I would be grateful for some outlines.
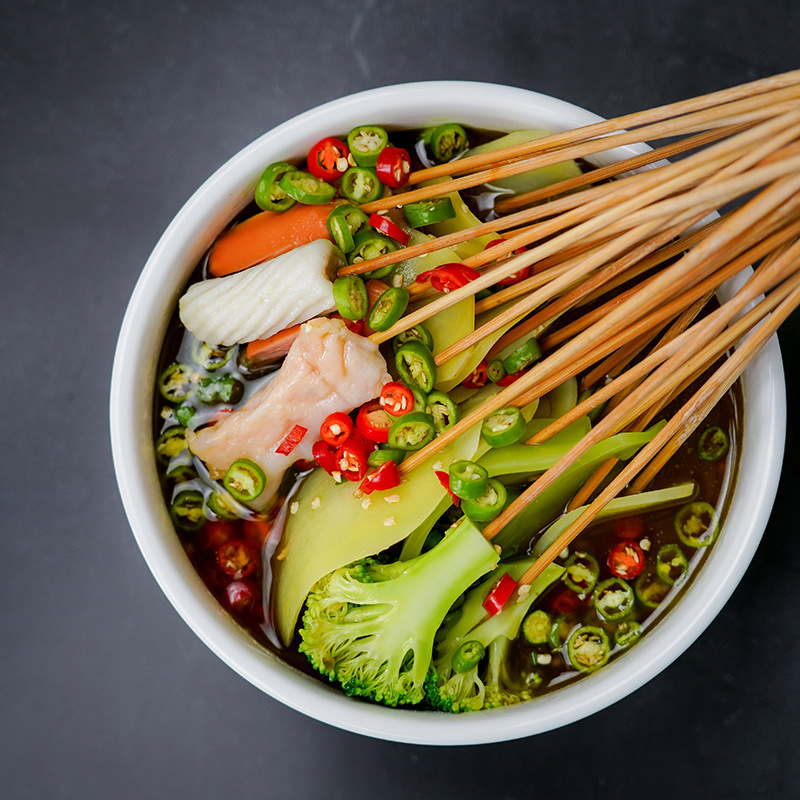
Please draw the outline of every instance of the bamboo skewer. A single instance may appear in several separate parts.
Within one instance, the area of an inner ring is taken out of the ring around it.
[[[503,215],[568,192],[615,178],[628,172],[638,171],[646,167],[701,147],[746,129],[748,124],[741,124],[710,130],[698,135],[674,142],[656,149],[591,170],[577,176],[528,192],[508,197],[499,197],[494,206],[496,213]]]
[[[575,206],[584,206],[588,200],[600,197],[610,192],[617,192],[624,182],[647,176],[651,178],[654,171],[665,167],[659,167],[618,180],[612,185],[604,184],[582,192],[580,196],[567,196],[546,205],[506,215],[466,230],[439,237],[434,241],[401,249],[356,265],[352,265],[341,270],[339,275],[357,274],[378,269],[405,259],[419,256],[435,250],[453,246],[488,233],[494,233],[558,214]],[[448,183],[446,187],[438,186],[431,196],[437,196],[445,192],[457,191],[457,187]],[[394,195],[394,205],[397,205],[397,198],[402,198],[405,203],[415,201],[404,195]],[[511,251],[517,246],[504,251],[500,248],[493,251],[495,257]],[[748,147],[748,139],[739,146],[744,150]],[[659,160],[668,157],[665,153],[659,156]],[[664,148],[652,152],[661,154]],[[372,209],[365,205],[363,208],[368,211]],[[769,135],[768,129],[761,135]],[[759,139],[757,134],[752,141]]]
[[[679,187],[682,181],[690,180],[700,171],[716,163],[705,154],[699,165],[689,157],[675,167],[673,178],[668,181],[652,181],[652,177],[640,176],[646,187],[638,186],[635,192],[628,187],[619,191],[619,201],[610,208],[607,199],[593,215],[590,202],[581,212],[584,216],[589,208],[590,217],[567,231],[525,252],[501,262],[491,275],[483,275],[469,284],[441,297],[423,308],[407,315],[389,329],[371,337],[377,343],[385,341],[458,302],[462,299],[492,285],[500,277],[509,275],[580,240],[590,233],[594,233],[627,216],[632,217],[653,198],[662,213],[685,212],[691,201],[684,198],[658,201],[659,194]],[[710,187],[699,187],[691,193],[693,199],[713,205],[733,198],[776,178],[785,172],[800,168],[800,155],[783,161],[752,169],[749,173],[716,183]],[[645,209],[652,220],[658,218],[652,209]],[[738,135],[747,138],[754,130]],[[562,218],[572,217],[573,212],[567,212]]]
[[[567,145],[583,140],[607,135],[617,130],[643,126],[668,118],[704,110],[719,105],[731,104],[736,101],[763,95],[800,84],[800,69],[784,73],[669,104],[594,123],[550,136],[547,141],[539,140],[518,145],[516,151],[509,147],[505,152],[505,158],[521,157],[537,151]],[[425,181],[450,174],[447,169],[453,163],[457,163],[460,169],[473,169],[493,163],[499,156],[497,152],[476,156],[414,173],[414,182]]]
[[[800,98],[800,91],[796,85],[773,92],[767,105],[761,97],[745,98],[725,106],[717,106],[660,121],[632,130],[579,140],[577,144],[555,148],[552,146],[557,136],[538,140],[540,150],[548,150],[539,154],[452,179],[446,185],[448,191],[459,191],[499,180],[566,160],[585,157],[599,152],[649,139],[657,139],[698,132],[717,127],[751,121],[773,115],[777,106],[781,110],[786,107],[777,104]],[[361,208],[368,213],[382,211],[408,203],[424,201],[441,194],[442,185],[434,184],[364,204]],[[495,151],[492,155],[493,163],[507,155]],[[423,180],[431,178],[430,172]]]
[[[594,518],[605,505],[665,446],[675,437],[688,437],[699,423],[733,384],[777,329],[800,304],[800,288],[795,288],[792,292],[771,315],[723,365],[709,382],[695,394],[692,398],[667,424],[631,461],[612,482],[537,560],[521,578],[518,585],[525,585],[533,581]],[[495,528],[496,519],[483,532],[488,539],[501,528]]]
[[[692,330],[671,338],[665,338],[660,347],[626,373],[595,392],[594,394],[530,438],[526,444],[537,444],[546,440],[607,401],[647,374],[653,368],[676,353],[685,344],[689,344],[694,336],[702,333],[703,326],[721,329],[761,294],[770,288],[772,279],[769,273],[762,270],[752,277],[728,303],[713,312]],[[744,252],[706,280],[698,284],[688,298],[689,302],[704,297],[709,289],[728,280],[754,261],[762,257],[772,249],[781,247],[789,240],[800,235],[800,220],[796,220],[784,229],[775,233],[764,241]],[[653,318],[656,322],[675,313],[675,307],[681,305],[682,299],[678,298],[661,308]],[[524,395],[518,399],[520,403],[530,402]],[[611,341],[604,350],[613,350]]]
[[[528,313],[563,290],[585,273],[590,272],[604,263],[610,258],[643,241],[645,253],[659,242],[654,237],[663,225],[661,218],[655,217],[650,221],[611,240],[607,246],[602,248],[591,258],[586,258],[572,270],[569,270],[540,290],[529,295],[502,313],[494,317],[472,333],[437,355],[437,364],[443,363],[520,316]],[[731,179],[722,179],[707,187],[700,187],[687,193],[680,204],[672,203],[673,208],[682,206],[691,208],[695,213],[687,221],[695,221],[719,200],[719,192],[726,191]],[[755,188],[763,183],[762,170],[768,170],[772,178],[778,177],[783,171],[783,163],[779,163],[751,171],[747,178],[738,182],[736,192],[740,193],[743,187]],[[705,198],[712,197],[711,205],[702,206],[703,210],[698,214],[694,200],[696,192]],[[677,232],[676,227],[668,229],[668,238],[672,238]],[[624,258],[619,261],[619,270],[628,265]],[[800,169],[800,156],[795,159],[795,169]],[[648,197],[646,192],[642,197],[645,203]],[[619,207],[613,210],[615,214],[619,212]]]
[[[672,355],[661,363],[614,411],[608,414],[561,459],[534,482],[503,513],[508,515],[503,524],[536,498],[569,468],[571,464],[597,442],[623,429],[654,404],[669,397],[676,388],[716,359],[741,336],[752,317],[745,316],[724,333],[719,333],[719,323],[734,314],[745,304],[752,301],[753,295],[766,284],[786,278],[787,269],[798,269],[794,263],[800,250],[798,243],[751,280],[748,290],[740,293],[738,300],[732,301],[730,308],[721,308],[718,314],[696,327],[680,349],[674,346],[682,337],[673,340]]]
[[[800,176],[792,176],[776,182],[741,208],[731,213],[714,235],[703,241],[679,261],[656,277],[651,284],[634,297],[623,303],[594,325],[550,355],[492,398],[482,407],[468,414],[458,423],[440,435],[430,444],[402,462],[400,471],[406,473],[423,462],[441,448],[482,419],[505,405],[509,405],[543,379],[553,374],[622,325],[628,325],[648,314],[657,306],[663,291],[680,292],[703,279],[709,271],[704,265],[704,260],[726,246],[755,222],[779,206],[800,189]],[[448,296],[456,295],[469,287],[464,287]]]

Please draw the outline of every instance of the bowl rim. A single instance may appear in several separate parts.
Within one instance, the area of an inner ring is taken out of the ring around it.
[[[123,505],[138,546],[158,585],[186,623],[212,651],[245,679],[280,702],[312,718],[355,733],[396,742],[438,745],[486,744],[546,732],[594,714],[643,685],[673,662],[713,620],[740,581],[765,529],[778,484],[786,427],[786,401],[782,361],[775,336],[744,374],[744,434],[740,459],[740,474],[752,469],[757,480],[735,491],[724,530],[736,529],[716,545],[697,579],[690,584],[683,598],[634,649],[596,673],[526,704],[468,715],[388,708],[354,700],[291,667],[262,648],[227,615],[197,576],[172,529],[164,504],[147,502],[161,495],[153,466],[151,417],[142,411],[142,400],[151,398],[156,356],[168,314],[191,269],[225,223],[245,204],[265,163],[285,157],[287,147],[301,153],[321,137],[370,117],[386,124],[420,124],[453,117],[477,125],[508,120],[506,127],[535,127],[527,120],[543,119],[539,126],[560,130],[599,121],[603,118],[568,102],[522,88],[475,81],[422,81],[381,87],[351,94],[301,113],[260,136],[229,159],[196,190],[172,220],[151,253],[134,288],[121,327],[113,363],[109,405],[112,458]],[[624,146],[606,158],[642,152],[643,146]],[[733,538],[738,546],[721,544]]]

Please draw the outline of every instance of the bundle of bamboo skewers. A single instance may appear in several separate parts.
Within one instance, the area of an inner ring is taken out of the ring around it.
[[[462,353],[486,336],[511,326],[490,351],[490,356],[526,334],[540,336],[546,357],[400,465],[405,474],[421,464],[443,446],[505,405],[522,407],[574,376],[583,375],[583,387],[599,387],[577,407],[528,440],[538,444],[603,403],[606,411],[588,435],[484,528],[489,540],[595,443],[622,430],[642,430],[690,386],[693,393],[650,442],[621,469],[613,463],[604,464],[573,500],[572,507],[589,504],[524,575],[519,586],[532,582],[619,492],[641,490],[693,432],[800,301],[800,70],[719,92],[557,134],[505,149],[412,172],[409,187],[447,176],[446,192],[464,190],[569,159],[600,159],[613,148],[656,140],[675,140],[656,149],[638,148],[635,154],[538,191],[497,201],[497,217],[477,226],[342,269],[340,275],[364,272],[490,233],[502,234],[504,241],[463,262],[482,271],[478,279],[432,300],[429,286],[414,285],[410,309],[395,326],[372,337],[378,344],[527,267],[532,275],[476,303],[476,311],[504,310],[435,357],[438,365]],[[362,206],[367,211],[382,211],[442,195],[443,185],[426,185]],[[710,312],[707,307],[720,286],[738,274],[740,287]],[[550,325],[569,310],[575,320],[549,335]],[[700,380],[716,364],[710,377]]]

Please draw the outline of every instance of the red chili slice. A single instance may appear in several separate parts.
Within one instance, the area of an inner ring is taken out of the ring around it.
[[[563,588],[554,593],[549,593],[546,602],[547,608],[554,614],[565,614],[574,612],[583,605],[579,595],[564,585]]]
[[[399,188],[407,183],[411,170],[411,160],[408,152],[404,148],[390,147],[384,147],[378,157],[376,165],[376,172],[381,183],[392,188]]]
[[[348,158],[350,154],[348,146],[342,141],[334,137],[328,137],[323,139],[311,148],[307,158],[308,169],[316,178],[326,181],[332,181],[340,178],[350,165]]]
[[[506,286],[515,284],[527,278],[530,273],[530,267],[523,267],[523,268],[502,279],[498,280],[496,285],[501,285]],[[495,246],[506,241],[503,237],[488,242],[485,249]],[[527,250],[523,247],[513,251],[513,255],[521,254]]]
[[[296,424],[282,442],[280,443],[275,452],[282,455],[289,455],[304,437],[308,429],[300,425]]]
[[[237,533],[237,529],[233,522],[229,520],[220,519],[218,520],[208,520],[204,526],[202,532],[204,545],[209,549],[214,550],[229,540],[234,539]]]
[[[242,527],[245,538],[253,542],[259,547],[263,545],[271,530],[271,523],[266,520],[254,518],[243,521]]]
[[[342,317],[336,311],[330,315],[331,319],[340,319],[350,331],[358,335],[365,334],[366,319],[354,320],[349,320]]]
[[[379,400],[374,400],[365,404],[360,408],[356,418],[356,427],[367,439],[379,443],[387,443],[389,430],[394,420],[382,407]]]
[[[346,479],[352,481],[361,481],[368,470],[368,457],[373,448],[371,444],[361,436],[353,434],[344,444],[335,451],[334,458],[336,469]]]
[[[374,491],[384,491],[399,486],[401,479],[399,471],[395,462],[391,460],[385,462],[379,467],[365,477],[359,487],[364,493],[368,494]]]
[[[634,541],[628,540],[618,543],[610,552],[608,558],[608,566],[614,576],[624,579],[632,579],[637,577],[643,570],[645,563],[645,556],[639,544]]]
[[[233,611],[241,613],[249,611],[255,606],[257,595],[255,588],[251,582],[247,580],[238,580],[228,584],[225,590],[226,598],[229,606]]]
[[[218,548],[216,556],[218,564],[225,574],[237,580],[244,578],[252,574],[258,566],[258,554],[253,545],[247,541],[239,539],[228,541]]]
[[[505,573],[500,580],[496,583],[482,603],[484,609],[490,617],[495,615],[500,611],[516,589],[517,583],[508,573]]]
[[[330,475],[338,471],[335,459],[335,451],[325,442],[320,440],[314,443],[312,450],[312,454],[317,463],[322,468]]]
[[[521,370],[514,373],[509,374],[505,376],[497,381],[497,385],[505,387],[513,383],[525,374],[526,370]]]
[[[444,471],[436,470],[435,474],[439,481],[449,494],[455,506],[459,507],[460,498],[452,492],[451,487],[450,489],[449,473]]]
[[[379,400],[380,406],[389,414],[396,417],[400,416],[413,410],[414,404],[414,397],[413,393],[409,387],[402,383],[393,381],[384,385]]]
[[[459,263],[449,263],[435,269],[426,271],[418,275],[416,279],[416,283],[430,282],[433,288],[439,291],[448,292],[462,287],[481,276],[479,271]]]
[[[644,535],[644,525],[642,521],[639,517],[624,517],[614,520],[613,525],[613,530],[616,537],[620,539],[629,540],[638,540]]]
[[[408,243],[410,238],[408,234],[391,220],[384,216],[376,213],[370,215],[368,222],[371,226],[381,233],[397,241],[405,247]]]
[[[334,447],[339,447],[348,439],[353,430],[353,422],[349,415],[342,412],[333,412],[324,420],[320,428],[320,435],[325,443]]]
[[[462,383],[466,388],[482,388],[487,382],[488,378],[487,369],[487,362],[483,359],[479,364],[474,371],[463,380]]]

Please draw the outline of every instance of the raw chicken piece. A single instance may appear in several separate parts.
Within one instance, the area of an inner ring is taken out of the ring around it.
[[[186,434],[191,451],[206,463],[212,478],[221,478],[235,459],[247,458],[257,463],[265,472],[267,483],[264,492],[250,505],[257,509],[265,508],[277,489],[284,471],[298,459],[312,459],[312,445],[319,439],[320,424],[333,411],[348,412],[379,395],[384,384],[390,380],[385,362],[376,345],[366,338],[350,332],[341,320],[318,318],[305,323],[277,375],[246,402],[242,407],[210,427]],[[307,428],[307,434],[288,456],[278,454],[274,451],[297,424]]]
[[[180,300],[179,307],[181,321],[194,336],[210,345],[230,345],[266,338],[284,329],[335,309],[331,282],[339,268],[346,264],[341,253],[328,239],[314,241],[238,273],[192,284]]]

